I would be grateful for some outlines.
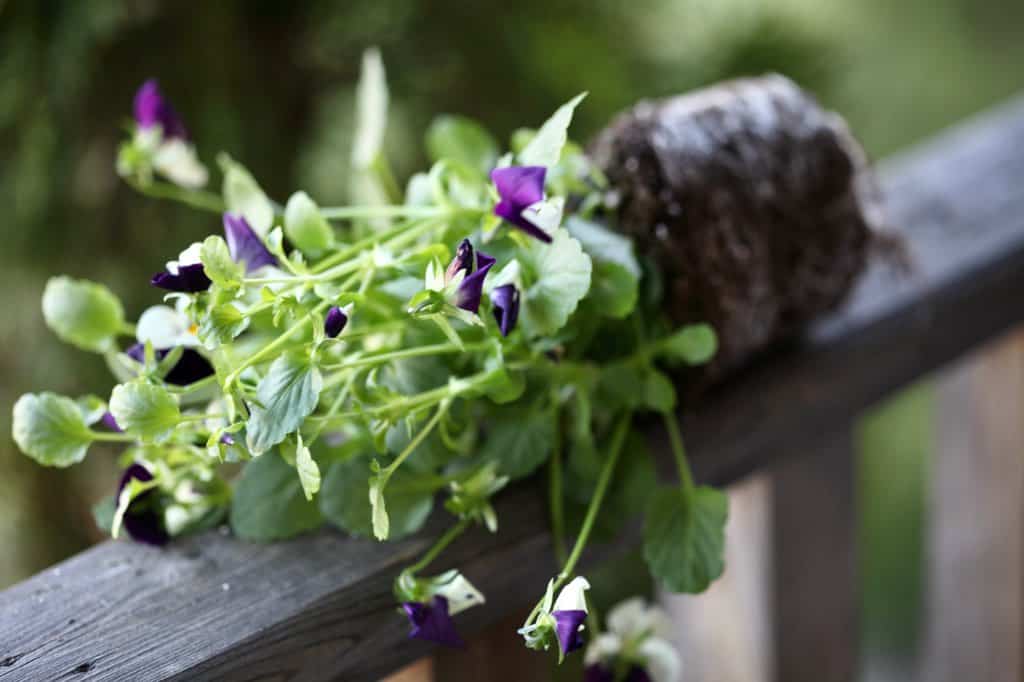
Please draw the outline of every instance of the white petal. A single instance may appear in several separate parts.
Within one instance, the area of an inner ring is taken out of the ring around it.
[[[581,610],[587,611],[586,603],[584,592],[590,588],[589,582],[583,576],[578,576],[565,586],[562,589],[557,598],[551,611]]]
[[[652,634],[662,636],[668,636],[671,631],[671,625],[666,615],[657,607],[647,605],[644,599],[638,597],[634,597],[619,603],[608,612],[607,625],[609,630],[616,633],[625,638],[637,637]]]
[[[155,349],[165,349],[177,346],[195,346],[199,343],[197,338],[191,330],[191,325],[188,317],[171,307],[164,305],[157,305],[149,308],[143,312],[139,319],[136,330],[137,340],[142,343],[150,342]]]
[[[586,650],[584,657],[584,665],[589,666],[601,661],[613,659],[618,655],[622,647],[622,640],[618,635],[610,633],[602,633],[595,638],[589,645]]]
[[[531,205],[522,211],[522,217],[548,234],[552,234],[561,224],[564,210],[564,197],[559,197],[549,198]]]
[[[160,144],[153,157],[153,167],[159,172],[177,185],[188,188],[198,188],[204,186],[208,179],[208,172],[206,168],[199,160],[193,147],[182,140],[175,138]]]
[[[436,590],[435,594],[445,597],[449,602],[449,614],[454,615],[474,606],[485,603],[485,597],[459,572],[452,580]]]
[[[646,661],[645,667],[651,678],[652,682],[678,682],[681,672],[681,661],[677,651],[668,641],[657,637],[649,637],[640,646],[639,653]]]
[[[198,242],[193,242],[192,244],[180,253],[177,262],[179,266],[184,266],[193,265],[201,263],[200,255],[202,244]]]

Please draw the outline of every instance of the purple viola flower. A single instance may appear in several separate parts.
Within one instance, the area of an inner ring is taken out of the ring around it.
[[[242,215],[231,213],[224,213],[223,220],[226,240],[232,260],[237,263],[244,262],[246,266],[246,272],[250,273],[264,266],[276,266],[278,262]]]
[[[493,289],[490,296],[493,307],[492,311],[502,336],[507,336],[514,329],[518,319],[520,304],[520,295],[518,290],[513,284],[504,284]]]
[[[134,99],[134,115],[137,125],[144,130],[159,125],[164,139],[170,139],[177,138],[187,140],[188,134],[183,123],[177,114],[161,93],[156,79],[148,79],[137,92]]]
[[[583,682],[615,682],[617,678],[613,670],[599,663],[585,667]],[[652,682],[651,678],[643,667],[636,665],[632,665],[624,678],[619,678],[626,682]]]
[[[448,600],[443,596],[435,595],[430,603],[414,602],[403,602],[403,607],[412,627],[409,637],[433,642],[454,647],[463,647],[464,643],[455,628],[454,623],[449,613]]]
[[[542,166],[512,166],[493,170],[490,176],[497,189],[500,199],[494,208],[494,214],[541,241],[548,243],[552,242],[552,237],[543,230],[525,218],[523,213],[527,208],[544,200],[544,185],[547,169]]]
[[[123,518],[122,525],[132,539],[148,544],[159,546],[166,544],[170,537],[163,523],[162,516],[158,507],[158,498],[155,490],[151,489],[135,497],[128,506]],[[134,463],[122,473],[117,494],[118,498],[130,480],[134,479],[144,483],[153,480],[153,475],[146,467],[138,463]]]
[[[205,272],[199,256],[201,245],[197,243],[190,246],[179,254],[178,260],[167,262],[165,271],[155,274],[151,280],[151,284],[157,287],[176,292],[195,293],[206,291],[212,283]]]
[[[567,654],[582,648],[585,642],[582,632],[582,626],[587,616],[587,611],[580,609],[571,610],[555,610],[551,614],[555,621],[555,631],[558,642],[563,654]]]
[[[110,411],[104,412],[99,421],[108,429],[115,432],[121,432],[123,431]]]
[[[484,280],[488,272],[495,263],[496,259],[483,252],[476,252],[474,262],[474,251],[472,245],[468,239],[464,239],[457,248],[456,255],[446,270],[445,277],[446,282],[452,281],[460,272],[464,273],[464,277],[458,286],[455,296],[455,306],[474,314],[478,312],[483,289]]]
[[[348,321],[348,317],[344,311],[338,306],[334,306],[329,309],[325,318],[324,327],[325,334],[330,338],[336,338],[344,329]]]
[[[213,374],[215,370],[208,360],[195,350],[191,348],[185,348],[179,360],[164,378],[166,383],[183,386],[193,383]],[[145,355],[144,344],[137,342],[124,351],[128,356],[140,363],[145,362]],[[171,349],[155,349],[155,356],[158,361],[162,360]]]

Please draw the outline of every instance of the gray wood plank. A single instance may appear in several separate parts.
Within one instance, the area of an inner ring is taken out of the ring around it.
[[[396,544],[380,545],[325,532],[273,546],[251,545],[216,533],[183,541],[163,552],[124,543],[104,543],[0,594],[0,680],[220,679],[371,680],[428,651],[420,643],[406,643],[404,619],[395,614],[389,586],[398,568],[423,549],[439,530],[434,524],[417,537]],[[848,307],[810,332],[806,339],[718,391],[684,419],[698,479],[723,485],[765,464],[768,458],[803,448],[817,436],[844,425],[851,415],[882,395],[948,361],[1024,317],[1024,173],[1024,99],[959,128],[884,166],[883,176],[893,224],[904,228],[917,267],[913,276],[897,281],[876,270],[859,286]],[[471,610],[459,619],[470,633],[535,599],[552,567],[542,500],[528,488],[506,493],[498,504],[503,525],[497,537],[478,532],[453,546],[449,561],[462,567],[492,600],[488,608]]]

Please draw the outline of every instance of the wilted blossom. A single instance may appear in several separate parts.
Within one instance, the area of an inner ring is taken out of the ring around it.
[[[545,199],[544,186],[547,169],[542,166],[511,166],[492,170],[490,177],[498,192],[499,200],[494,209],[494,214],[534,237],[548,243],[552,241],[551,233],[561,224],[563,208],[562,198]]]
[[[158,500],[155,490],[147,490],[136,497],[130,502],[123,517],[122,526],[134,540],[148,544],[160,546],[166,544],[170,539],[157,504]],[[133,478],[143,483],[153,480],[153,474],[142,464],[134,463],[123,472],[119,485],[117,495],[117,500]]]
[[[403,607],[412,627],[409,636],[416,639],[420,639],[454,647],[464,647],[464,642],[458,633],[449,612],[448,600],[441,596],[435,596],[429,603],[415,602],[404,602]]]
[[[208,177],[207,169],[198,159],[194,147],[190,144],[187,131],[181,119],[163,96],[155,79],[149,79],[141,86],[134,99],[134,115],[137,126],[136,143],[138,147],[148,152],[154,169],[178,185],[189,188],[201,187],[206,184]]]
[[[223,222],[226,240],[232,260],[238,263],[245,263],[247,273],[251,273],[265,266],[276,266],[278,262],[242,215],[226,212],[223,216]]]
[[[609,611],[607,619],[607,631],[598,636],[588,647],[584,657],[585,669],[584,682],[612,682],[616,679],[615,672],[623,669],[627,671],[626,682],[678,682],[681,670],[680,659],[674,647],[666,639],[670,631],[670,625],[666,616],[659,609],[647,606],[642,598],[632,598],[619,604]]]
[[[520,295],[518,290],[513,284],[505,284],[492,289],[490,296],[493,307],[492,311],[502,336],[507,336],[514,329],[518,319],[520,304]]]
[[[556,640],[562,655],[570,653],[583,647],[585,640],[583,635],[584,625],[587,615],[587,606],[584,592],[590,588],[589,582],[583,576],[578,576],[563,587],[549,612],[541,613],[533,623],[519,630],[519,634],[525,638],[527,645],[532,648],[547,648],[552,636]]]
[[[463,239],[445,273],[445,284],[450,284],[458,280],[455,296],[455,306],[474,314],[478,312],[483,289],[484,280],[488,272],[496,262],[494,258],[482,252],[477,251],[474,258],[474,250],[471,243],[468,239]]]
[[[195,293],[205,291],[211,286],[211,280],[207,277],[200,259],[201,244],[194,243],[180,253],[178,259],[166,262],[166,271],[155,274],[150,281],[154,286],[171,291],[189,293]]]
[[[325,317],[324,328],[325,333],[328,338],[336,338],[344,329],[348,321],[348,316],[343,309],[337,306],[333,306],[328,311]]]

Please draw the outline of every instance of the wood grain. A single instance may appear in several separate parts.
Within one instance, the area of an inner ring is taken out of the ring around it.
[[[373,680],[429,652],[424,644],[405,641],[406,624],[395,612],[389,585],[400,567],[424,549],[441,529],[436,521],[416,537],[394,544],[380,545],[326,531],[274,546],[253,545],[216,533],[181,541],[163,551],[122,543],[106,542],[0,594],[0,680],[210,680]],[[1024,318],[1024,101],[1018,101],[957,129],[884,166],[882,176],[892,224],[904,230],[915,265],[915,274],[899,281],[879,270],[868,274],[845,309],[814,328],[800,345],[783,351],[714,394],[684,420],[699,480],[723,485],[767,464],[769,459],[801,450],[822,434],[842,428],[854,413],[886,393],[945,363]],[[542,502],[530,487],[504,493],[498,504],[502,528],[497,536],[477,531],[453,546],[447,560],[460,566],[489,597],[488,608],[470,610],[459,621],[466,634],[498,620],[536,598],[553,568]]]

